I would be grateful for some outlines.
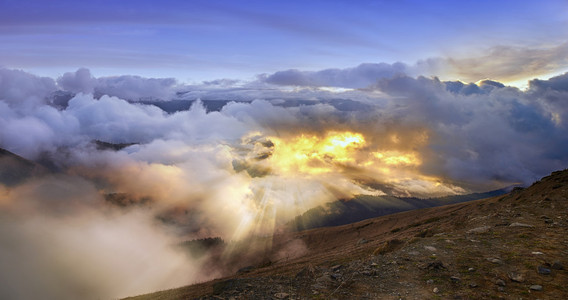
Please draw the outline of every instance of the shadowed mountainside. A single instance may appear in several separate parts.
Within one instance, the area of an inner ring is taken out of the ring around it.
[[[493,197],[505,194],[513,189],[513,187],[509,187],[483,193],[476,193],[425,199],[404,197],[360,195],[348,200],[339,200],[328,203],[324,206],[320,206],[313,208],[298,216],[294,220],[287,225],[291,228],[299,231],[316,228],[343,225],[404,211],[445,205]]]
[[[48,170],[43,166],[24,158],[4,149],[0,148],[0,184],[3,184],[7,186],[15,186],[32,177],[47,174]]]

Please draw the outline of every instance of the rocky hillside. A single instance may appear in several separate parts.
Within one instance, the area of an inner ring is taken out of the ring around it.
[[[446,206],[409,211],[336,227],[281,234],[274,237],[268,261],[252,265],[231,276],[208,282],[131,298],[132,299],[391,299],[568,299],[568,174],[568,170],[553,173],[523,190],[517,189],[503,196]],[[286,253],[285,249],[297,249]]]

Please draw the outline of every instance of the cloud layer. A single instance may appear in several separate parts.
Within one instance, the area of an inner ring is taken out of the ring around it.
[[[530,47],[494,46],[464,58],[459,56],[435,57],[418,61],[412,64],[398,62],[393,64],[381,63],[365,63],[352,68],[336,69],[326,69],[318,71],[302,71],[293,69],[261,75],[259,80],[272,84],[286,86],[303,86],[320,87],[324,86],[348,88],[363,88],[373,84],[378,80],[391,78],[396,75],[419,76],[437,76],[448,79],[459,79],[466,82],[475,82],[490,79],[506,82],[516,82],[559,72],[568,68],[568,42],[546,47]]]
[[[113,297],[184,284],[205,278],[197,276],[200,262],[186,259],[169,246],[185,239],[220,236],[227,240],[239,240],[252,235],[269,235],[288,220],[321,203],[360,194],[385,194],[425,197],[487,190],[517,183],[529,183],[568,164],[568,73],[548,80],[531,80],[526,91],[488,80],[475,84],[404,75],[411,69],[403,65],[363,65],[347,70],[327,70],[319,72],[282,71],[252,83],[222,81],[185,87],[170,79],[152,79],[129,76],[94,78],[86,68],[66,74],[56,80],[9,69],[0,69],[0,147],[44,164],[47,160],[56,174],[32,179],[15,186],[0,185],[0,237],[1,245],[0,261],[30,261],[34,263],[13,265],[13,274],[1,273],[3,280],[15,283],[0,291],[3,296],[22,299],[32,297],[17,283],[21,278],[53,298],[77,297],[98,289],[103,297]],[[190,109],[171,113],[146,103],[146,99],[194,101]],[[111,280],[90,281],[89,274],[102,279],[116,265],[122,266],[121,278],[144,277],[130,286],[123,283],[116,287]],[[120,209],[104,200],[107,194],[125,194],[134,205]],[[198,99],[226,100],[217,111],[208,112]],[[95,141],[123,144],[123,150],[102,150]],[[160,266],[139,264],[150,256],[161,262]],[[315,86],[365,87],[338,91]],[[60,281],[64,288],[56,289],[50,278]],[[44,274],[57,269],[47,280]],[[290,84],[304,88],[278,87]]]

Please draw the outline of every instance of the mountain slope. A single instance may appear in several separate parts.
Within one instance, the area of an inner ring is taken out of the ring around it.
[[[0,148],[0,184],[3,184],[7,186],[14,186],[34,176],[44,174],[48,172],[46,168],[36,163],[19,156],[7,150]]]
[[[568,299],[568,271],[568,201],[568,170],[553,173],[524,190],[516,189],[507,195],[439,207],[414,210],[363,221],[354,224],[275,235],[271,249],[264,255],[271,258],[268,264],[259,262],[234,275],[208,282],[132,298],[135,299],[229,299],[401,299],[534,299]]]
[[[297,230],[301,230],[349,224],[367,219],[415,209],[439,206],[481,199],[502,195],[512,190],[512,187],[481,193],[476,193],[425,199],[404,197],[360,195],[348,200],[339,200],[328,203],[324,207],[320,206],[311,209],[296,218],[287,225],[292,229]]]

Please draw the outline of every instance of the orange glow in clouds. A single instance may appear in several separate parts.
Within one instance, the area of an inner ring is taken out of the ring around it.
[[[286,140],[274,137],[270,138],[274,145],[274,150],[270,159],[272,167],[277,173],[293,173],[297,172],[311,174],[318,174],[330,172],[334,169],[334,164],[341,163],[350,163],[355,162],[355,155],[358,149],[365,145],[365,140],[362,134],[349,132],[329,132],[322,138],[312,135],[302,134],[299,136]]]
[[[385,195],[383,191],[362,183],[360,179],[382,183],[391,186],[391,193],[398,195],[446,195],[464,192],[457,187],[444,183],[441,179],[420,174],[419,166],[423,163],[422,156],[417,150],[403,149],[412,145],[414,149],[427,142],[427,135],[417,133],[417,137],[386,136],[383,144],[372,145],[363,134],[349,131],[330,131],[322,135],[309,134],[305,133],[290,137],[281,137],[265,136],[258,132],[251,133],[242,140],[249,152],[241,152],[245,159],[234,165],[249,171],[248,191],[240,204],[246,206],[232,239],[238,240],[250,235],[269,235],[280,225],[309,209],[337,199],[346,199],[358,195]]]
[[[359,168],[379,169],[387,172],[394,168],[406,168],[420,166],[422,162],[419,153],[394,150],[384,150],[371,152],[367,149],[362,149],[368,145],[365,138],[362,134],[347,131],[343,132],[330,131],[323,137],[304,134],[288,139],[282,139],[274,137],[269,138],[275,145],[269,161],[272,169],[279,174],[319,174],[337,171],[337,166],[350,164]]]

